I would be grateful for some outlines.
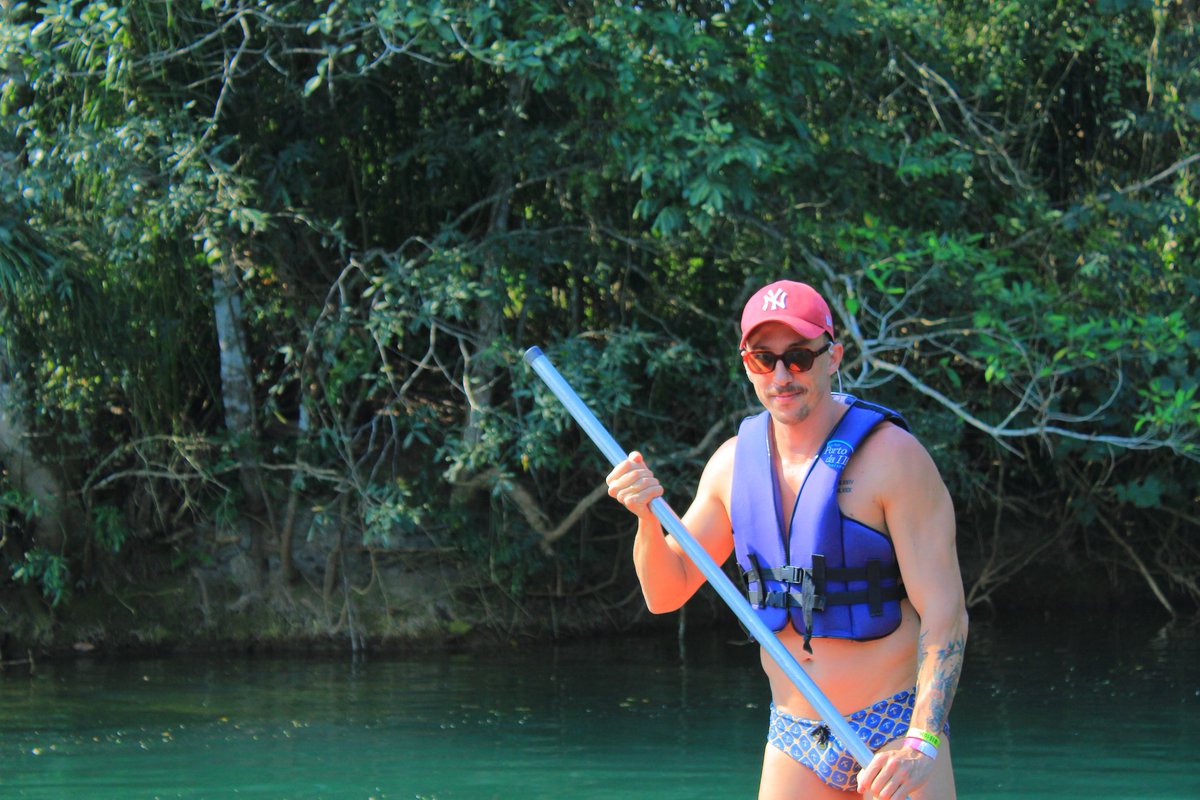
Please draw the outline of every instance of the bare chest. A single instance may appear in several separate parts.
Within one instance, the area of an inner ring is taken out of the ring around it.
[[[886,533],[887,529],[883,509],[877,499],[878,491],[877,481],[863,458],[855,458],[840,472],[836,485],[838,507],[844,515],[861,523]],[[795,508],[797,499],[812,467],[813,459],[790,463],[776,463],[777,484],[782,508],[786,517],[790,518]]]

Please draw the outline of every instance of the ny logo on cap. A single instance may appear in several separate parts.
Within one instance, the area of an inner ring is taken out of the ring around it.
[[[774,310],[782,310],[786,309],[786,303],[787,295],[785,289],[779,288],[765,293],[762,309],[763,311]]]

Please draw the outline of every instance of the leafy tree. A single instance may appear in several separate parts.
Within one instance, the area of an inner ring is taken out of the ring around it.
[[[360,636],[397,630],[364,615],[395,608],[387,587],[429,572],[447,576],[445,596],[421,596],[432,616],[457,617],[481,603],[496,628],[569,606],[583,619],[633,620],[624,515],[603,501],[603,463],[521,364],[522,349],[539,342],[622,440],[652,454],[676,497],[686,496],[704,459],[753,405],[733,352],[740,304],[760,283],[786,274],[818,285],[831,297],[848,352],[844,388],[905,409],[953,484],[972,603],[1005,602],[1052,564],[1080,563],[1091,580],[1141,580],[1166,608],[1200,598],[1194,537],[1197,446],[1196,215],[1196,11],[1187,3],[1056,0],[979,4],[921,1],[599,3],[519,0],[495,3],[211,0],[171,2],[8,2],[0,32],[1,313],[10,414],[35,438],[40,461],[79,503],[82,526],[42,519],[39,532],[4,552],[11,574],[84,589],[175,574],[235,585],[231,606],[266,605],[296,629]]]

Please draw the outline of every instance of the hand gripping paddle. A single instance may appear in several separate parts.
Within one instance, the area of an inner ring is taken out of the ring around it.
[[[873,757],[872,751],[852,729],[782,643],[757,615],[741,592],[689,532],[662,497],[652,500],[649,507],[664,528],[670,533],[728,606],[765,649],[859,763],[864,768]],[[525,359],[614,467],[629,457],[560,374],[540,349],[535,346],[526,350]]]

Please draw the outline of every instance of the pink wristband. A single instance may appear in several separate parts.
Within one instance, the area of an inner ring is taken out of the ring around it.
[[[909,737],[905,739],[905,745],[909,748],[913,749],[932,759],[936,759],[939,750],[921,738],[913,737]]]

